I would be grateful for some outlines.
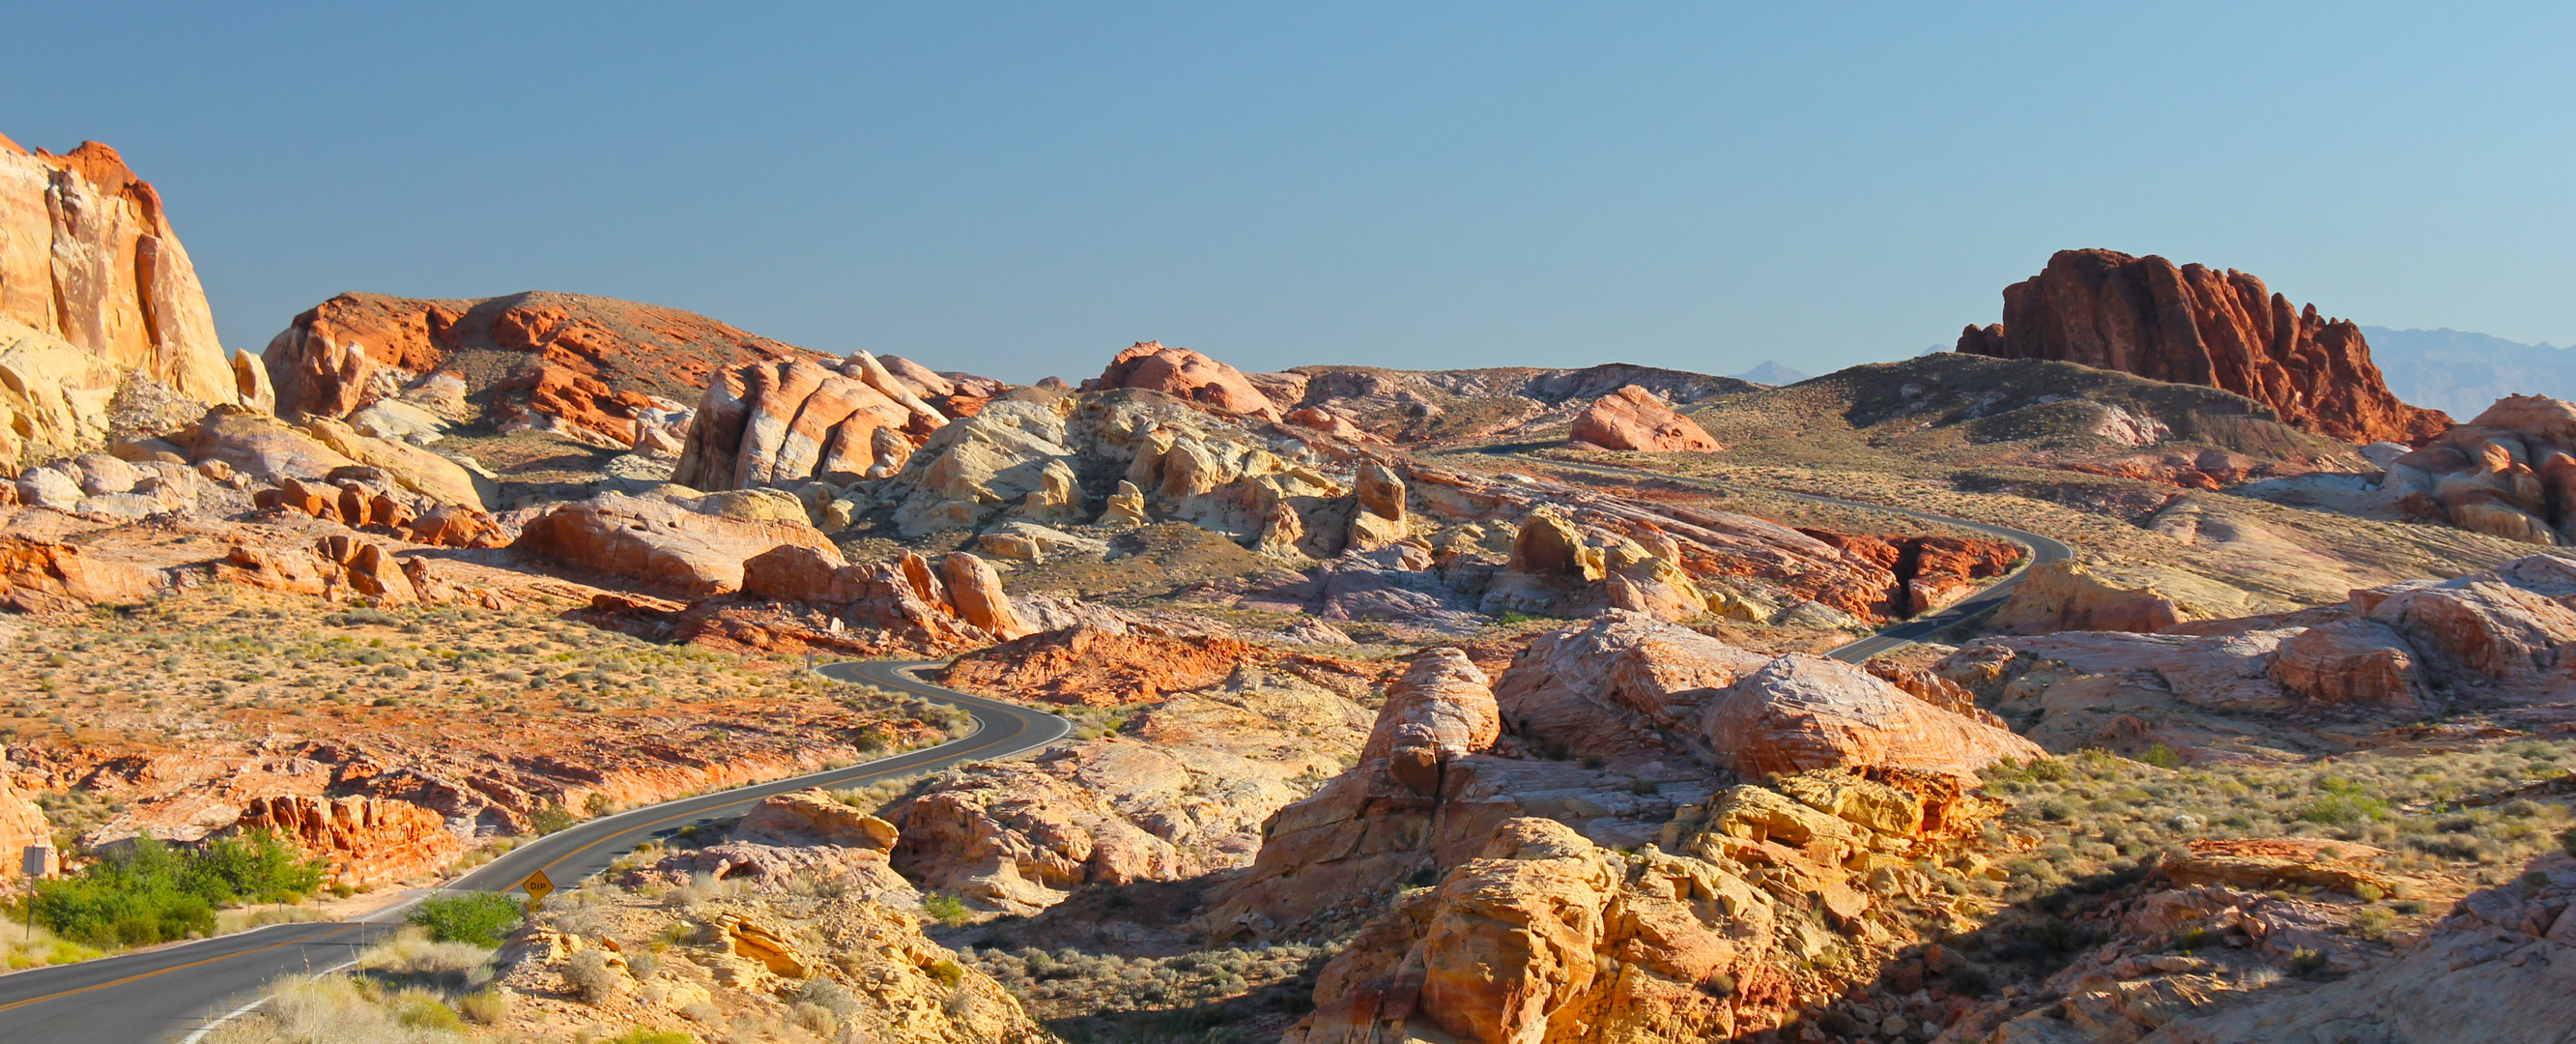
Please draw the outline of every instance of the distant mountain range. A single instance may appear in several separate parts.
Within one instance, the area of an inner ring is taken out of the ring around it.
[[[1751,369],[1733,376],[1737,379],[1760,384],[1777,386],[1792,384],[1808,379],[1811,375],[1786,367],[1774,360],[1767,359]]]
[[[2449,330],[2401,330],[2366,326],[2361,329],[2391,390],[2407,403],[2444,410],[2460,422],[2470,420],[2500,398],[2517,393],[2576,399],[2576,351],[2547,344],[2528,345],[2478,333]]]

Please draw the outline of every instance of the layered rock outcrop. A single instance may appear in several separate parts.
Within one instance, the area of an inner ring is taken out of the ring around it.
[[[713,376],[700,399],[672,480],[698,489],[717,490],[787,484],[815,478],[841,483],[887,477],[904,467],[916,447],[949,422],[869,354],[860,351],[838,364],[802,359],[730,367]]]
[[[2000,358],[2057,360],[2122,371],[2153,379],[2221,388],[2270,406],[2288,423],[2349,442],[2397,441],[2412,444],[2434,437],[2451,425],[2447,415],[2403,404],[2389,389],[2358,328],[2349,321],[2323,318],[2312,304],[2298,310],[2251,274],[2091,248],[2057,252],[2040,275],[2006,288],[2003,323],[1963,331],[1955,350]]]
[[[2380,486],[2409,515],[2507,539],[2543,545],[2576,544],[2576,403],[2548,397],[2515,395],[2499,401],[2467,424],[2453,427],[2425,445],[2388,462]]]
[[[92,553],[78,545],[12,536],[0,536],[0,605],[25,613],[50,613],[84,611],[99,605],[136,605],[148,600],[166,581],[158,570]]]
[[[1994,698],[2033,740],[2062,754],[2091,744],[2133,754],[2159,744],[2194,757],[2262,759],[2309,749],[2301,729],[2276,737],[2250,723],[2285,712],[2325,709],[2339,713],[2420,716],[2466,699],[2492,706],[2557,707],[2576,691],[2576,562],[2553,555],[2535,555],[2445,581],[2420,580],[2355,591],[2346,603],[2277,616],[2195,622],[2154,634],[2103,631],[1976,639],[1934,666],[1941,676]]]
[[[2014,588],[1989,622],[1990,628],[2007,633],[2043,634],[2067,631],[2128,631],[2151,633],[2182,622],[2186,617],[2180,606],[2154,587],[2132,588],[2110,583],[2080,563],[2061,561],[2035,565]]]
[[[241,402],[241,392],[218,340],[201,285],[151,183],[141,180],[108,145],[87,141],[63,157],[39,150],[32,154],[0,136],[0,317],[55,337],[123,372],[137,373],[208,404]]]
[[[823,358],[690,312],[585,295],[529,292],[484,299],[433,300],[344,293],[296,317],[261,356],[280,414],[346,418],[375,402],[420,401],[454,413],[489,416],[503,431],[546,430],[592,446],[676,453],[688,425],[688,407],[721,369],[751,363]],[[455,381],[452,392],[434,394],[434,382]]]
[[[1600,398],[1574,418],[1570,437],[1575,447],[1656,452],[1713,451],[1724,449],[1696,423],[1677,413],[1645,388],[1628,384]]]
[[[2041,757],[2039,749],[1980,718],[1955,712],[1847,666],[1822,683],[1820,661],[1755,654],[1642,614],[1612,611],[1584,626],[1540,636],[1494,684],[1457,649],[1418,652],[1393,683],[1357,765],[1271,818],[1252,869],[1223,886],[1201,923],[1215,937],[1294,935],[1348,922],[1398,881],[1428,884],[1472,859],[1512,820],[1536,817],[1558,822],[1593,845],[1686,851],[1691,823],[1671,823],[1709,816],[1711,794],[1745,792],[1735,799],[1894,823],[1863,808],[1912,808],[1890,831],[1911,838],[1953,829],[1977,770],[2003,757]],[[1760,772],[1798,773],[1822,767],[1816,784],[1788,795],[1727,785]],[[1917,797],[1859,800],[1886,788],[1863,780],[1901,780]],[[1822,857],[1833,866],[1867,845],[1846,827],[1829,835],[1859,845]],[[1372,951],[1391,961],[1402,944]]]
[[[739,589],[744,597],[798,603],[827,613],[844,626],[886,631],[898,641],[925,648],[981,645],[1021,638],[1035,632],[1003,590],[999,575],[989,563],[965,551],[946,555],[936,566],[918,553],[908,552],[893,560],[857,565],[844,564],[832,546],[785,542],[742,562]]]
[[[1425,1038],[1545,1044],[1727,1039],[1780,1026],[1805,997],[1838,988],[1809,963],[1835,939],[1886,938],[1879,906],[1929,891],[1929,882],[1905,862],[1952,850],[1994,807],[1951,787],[1911,778],[1821,774],[1783,778],[1780,790],[1738,785],[1681,812],[1656,844],[1623,855],[1550,818],[1521,817],[1494,824],[1472,855],[1368,924],[1318,978],[1315,1010],[1282,1038],[1296,1044],[1386,1044]]]
[[[669,503],[608,493],[594,499],[558,506],[526,522],[512,548],[581,570],[667,588],[695,597],[743,590],[747,562],[783,546],[804,549],[827,571],[845,565],[833,543],[812,526],[795,522],[749,521],[696,512]]]
[[[140,180],[111,147],[88,141],[64,156],[26,150],[0,136],[0,473],[14,475],[20,467],[104,447],[110,419],[108,405],[129,376],[205,404],[245,404],[265,410],[264,387],[242,384],[218,341],[202,287],[151,183]]]
[[[1132,717],[1118,734],[1059,744],[1028,760],[977,764],[937,776],[914,798],[885,812],[905,837],[896,862],[934,889],[964,896],[978,908],[1024,914],[1054,905],[1085,884],[1177,879],[1247,862],[1261,843],[1264,817],[1310,792],[1314,780],[1338,770],[1367,738],[1368,711],[1347,697],[1287,669],[1245,663],[1217,683],[1131,706]]]
[[[1083,382],[1081,391],[1101,391],[1128,388],[1157,391],[1233,414],[1276,420],[1280,414],[1272,402],[1234,367],[1187,348],[1167,348],[1158,342],[1139,342],[1115,356],[1099,377]]]
[[[2535,1044],[2564,1038],[2566,1027],[2576,1023],[2576,925],[2576,859],[2556,852],[2533,861],[2515,882],[2467,894],[2421,941],[2405,948],[2396,959],[2305,991],[2285,992],[2214,1014],[2172,1022],[2153,1037],[2181,1044],[2216,1044],[2233,1041],[2403,1040],[2428,1044]]]
[[[331,798],[302,795],[259,797],[250,802],[234,828],[243,832],[270,831],[328,865],[329,882],[362,887],[436,874],[465,850],[464,838],[448,830],[443,815],[409,802],[354,796]]]

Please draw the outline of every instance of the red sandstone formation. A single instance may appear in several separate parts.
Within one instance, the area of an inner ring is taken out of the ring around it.
[[[1083,382],[1081,390],[1090,391],[1135,388],[1160,391],[1230,413],[1278,420],[1277,408],[1238,370],[1194,350],[1165,347],[1156,341],[1140,342],[1119,353],[1098,378]]]
[[[587,571],[667,587],[695,597],[743,589],[746,561],[785,545],[811,549],[833,568],[842,565],[837,550],[817,529],[802,523],[735,519],[693,511],[661,501],[632,498],[612,493],[594,499],[560,506],[526,523],[512,548]]]
[[[147,600],[163,580],[157,570],[97,556],[76,545],[11,536],[0,537],[0,606],[28,613],[81,611],[100,604],[136,604]]]
[[[1005,693],[1059,703],[1112,706],[1157,700],[1173,692],[1199,688],[1223,681],[1239,664],[1255,657],[1255,648],[1233,639],[1200,636],[1180,637],[1137,632],[1119,633],[1097,627],[1077,627],[1033,635],[962,656],[942,675],[943,683],[979,692]]]
[[[1626,385],[1601,398],[1575,417],[1570,435],[1574,444],[1612,450],[1633,450],[1654,452],[1715,451],[1724,448],[1694,422],[1670,409],[1662,400],[1638,385]]]
[[[2401,403],[2389,390],[2359,330],[2351,321],[2323,318],[2313,304],[2297,309],[2251,274],[2175,264],[2159,256],[2136,257],[2106,249],[2059,251],[2040,275],[2006,288],[2003,324],[1964,330],[1955,350],[2002,358],[2056,360],[2128,372],[2153,379],[2222,388],[2270,406],[2288,423],[2346,441],[2422,442],[2451,424],[2446,414]]]
[[[504,431],[544,428],[588,444],[620,449],[639,446],[661,414],[685,410],[719,369],[756,360],[814,359],[817,355],[690,312],[584,295],[532,292],[475,300],[429,300],[347,292],[302,313],[262,353],[280,414],[340,417],[434,373],[449,373],[464,382],[466,399],[499,420]]]
[[[327,864],[330,882],[362,887],[440,872],[464,849],[463,839],[446,828],[445,819],[436,812],[405,801],[354,796],[331,798],[303,795],[281,795],[253,799],[235,827],[243,831],[270,830]]]

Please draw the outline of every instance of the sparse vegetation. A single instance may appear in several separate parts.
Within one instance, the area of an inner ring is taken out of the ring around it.
[[[497,947],[505,933],[520,922],[521,916],[518,904],[501,892],[458,892],[428,896],[405,914],[407,922],[422,927],[433,941],[462,943],[484,947]]]
[[[323,869],[274,835],[262,833],[218,839],[196,848],[176,848],[147,835],[103,856],[71,877],[39,882],[31,901],[33,918],[58,936],[104,950],[214,934],[217,908],[245,902],[264,903],[299,901],[319,887]]]

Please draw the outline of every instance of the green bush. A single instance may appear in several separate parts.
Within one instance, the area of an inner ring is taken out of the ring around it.
[[[146,945],[214,932],[216,908],[246,902],[281,902],[299,899],[319,887],[323,869],[271,833],[258,833],[221,839],[197,849],[176,849],[148,835],[137,839],[128,848],[106,855],[76,876],[39,883],[34,898],[33,918],[58,935],[102,948]]]
[[[530,828],[532,833],[542,836],[562,831],[576,824],[579,820],[560,804],[550,803],[539,809],[530,816]]]
[[[424,899],[405,915],[406,921],[427,930],[435,942],[462,942],[484,947],[499,947],[504,934],[519,923],[521,916],[519,905],[504,894],[495,892],[458,892],[432,895]]]
[[[964,923],[971,913],[960,898],[948,895],[934,894],[924,898],[923,907],[926,913],[945,926],[953,926]]]

